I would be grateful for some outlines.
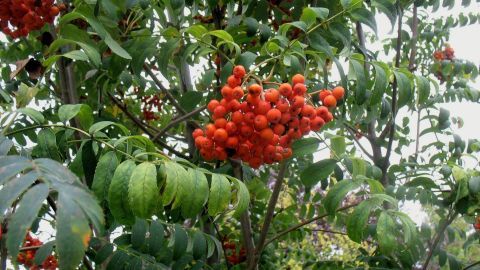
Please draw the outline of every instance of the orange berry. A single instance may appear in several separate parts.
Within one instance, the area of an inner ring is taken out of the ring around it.
[[[268,142],[272,140],[274,136],[274,133],[272,129],[270,128],[266,128],[260,131],[260,137],[266,142]]]
[[[250,162],[248,162],[251,167],[255,169],[259,168],[262,162],[263,161],[259,158],[257,157],[253,157],[248,161]],[[235,262],[237,262],[236,257],[235,258]]]
[[[282,113],[280,123],[283,124],[287,124],[292,118],[291,114],[288,112],[284,113]]]
[[[284,148],[284,150],[282,154],[283,158],[286,159],[292,156],[293,152],[292,154],[292,149],[290,148]]]
[[[206,125],[206,129],[205,133],[208,138],[212,138],[214,135],[215,130],[216,132],[216,128],[214,124],[208,124]]]
[[[323,118],[327,117],[326,116],[329,112],[328,108],[324,106],[321,106],[316,109],[316,115],[321,117]]]
[[[292,77],[292,84],[294,85],[298,84],[302,84],[306,81],[305,80],[304,76],[300,74],[297,74]]]
[[[320,101],[322,101],[323,102],[326,96],[328,96],[332,94],[333,93],[329,90],[323,89],[325,90],[320,91],[319,96]]]
[[[242,126],[240,129],[240,134],[245,137],[247,138],[251,136],[254,132],[253,128],[249,126]]]
[[[228,136],[226,129],[220,128],[216,130],[214,134],[214,138],[215,142],[223,142],[227,140]]]
[[[332,90],[332,94],[336,99],[337,101],[343,99],[345,92],[344,88],[342,86],[338,86],[336,87]]]
[[[233,99],[228,103],[227,108],[229,111],[237,111],[239,110],[241,105],[239,101],[235,99]]]
[[[281,120],[282,116],[282,114],[279,110],[274,108],[269,110],[266,115],[267,116],[267,120],[271,123],[277,123]]]
[[[226,108],[224,106],[220,105],[218,106],[214,109],[213,115],[218,118],[220,118],[224,117],[227,112]]]
[[[306,86],[302,83],[298,83],[294,85],[293,90],[294,94],[296,95],[303,96],[307,91],[307,90]]]
[[[242,112],[236,111],[232,113],[231,117],[231,121],[235,123],[235,124],[239,124],[242,123],[243,119],[243,114],[241,113]]]
[[[226,148],[235,149],[238,145],[239,141],[237,137],[229,137],[226,142],[225,144]]]
[[[305,98],[302,96],[295,96],[292,101],[292,108],[300,108],[304,106],[305,102]]]
[[[261,100],[259,96],[251,95],[252,94],[247,94],[247,99],[246,97],[247,102],[249,105],[253,105],[254,106],[258,104]]]
[[[233,70],[233,74],[235,77],[240,79],[244,77],[246,73],[245,69],[242,65],[239,65],[235,66]]]
[[[198,148],[203,147],[201,146],[205,143],[204,142],[207,138],[203,136],[198,136],[193,138],[195,138],[195,144]]]
[[[227,84],[232,88],[239,86],[241,83],[241,79],[237,78],[233,75],[230,75],[227,79]]]
[[[204,136],[204,131],[202,129],[198,128],[194,130],[192,134],[193,138],[196,138],[200,136]]]
[[[232,122],[227,122],[225,128],[226,130],[229,135],[232,135],[236,133],[238,129],[236,124]]]
[[[207,108],[210,112],[214,112],[215,108],[219,105],[220,105],[219,101],[214,99],[213,99],[208,103]]]
[[[246,113],[243,117],[243,121],[244,119],[245,123],[250,124],[250,125],[254,123],[255,118],[255,114],[251,112]]]
[[[322,117],[316,116],[311,122],[310,126],[313,131],[318,131],[322,128],[325,123],[324,119]]]
[[[249,86],[248,89],[249,94],[254,96],[258,96],[260,95],[262,91],[262,87],[258,84],[253,84]]]
[[[281,124],[276,124],[273,129],[274,133],[280,136],[281,135],[283,135],[285,131],[285,126]]]
[[[268,120],[267,120],[266,116],[262,115],[257,115],[254,120],[254,126],[256,130],[262,130],[266,128],[267,128],[268,124]]]
[[[289,102],[285,99],[280,99],[276,104],[276,108],[282,112],[283,113],[288,112],[290,108]]]
[[[284,83],[280,85],[278,90],[282,96],[287,97],[289,97],[291,95],[292,91],[292,87],[291,85],[287,83]]]
[[[269,102],[263,101],[261,99],[261,102],[260,100],[254,110],[255,115],[256,114],[260,114],[265,115],[271,108],[271,106]]]
[[[50,16],[54,17],[58,15],[60,11],[58,7],[57,6],[53,6],[51,7],[49,12]]]
[[[275,103],[279,100],[280,96],[280,92],[279,94],[278,90],[272,88],[268,90],[267,91],[264,95],[265,100],[272,103]]]
[[[238,86],[234,88],[233,91],[232,95],[234,99],[241,99],[243,97],[244,93],[243,89],[239,86]]]
[[[222,96],[226,99],[229,100],[233,98],[233,89],[227,85],[226,84],[223,88],[222,86],[221,92]]]
[[[328,107],[335,107],[337,103],[337,102],[336,98],[332,95],[328,95],[330,96],[326,96],[323,101],[323,105],[327,106]]]
[[[310,127],[310,122],[311,124],[310,118],[304,117],[303,116],[300,120],[300,127],[302,130]]]
[[[215,127],[218,128],[225,128],[225,127],[227,124],[227,120],[224,118],[219,118],[215,120],[214,123]]]
[[[323,118],[326,123],[327,123],[333,120],[333,114],[330,112],[328,112],[326,116],[324,117],[326,118]]]

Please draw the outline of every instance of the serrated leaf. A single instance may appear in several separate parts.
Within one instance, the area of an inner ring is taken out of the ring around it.
[[[230,183],[226,177],[222,175],[216,174],[212,174],[210,191],[210,195],[208,203],[208,215],[214,216],[219,213],[227,209],[229,203],[231,199],[231,188]]]
[[[79,263],[82,259],[88,246],[91,234],[90,226],[84,212],[72,198],[65,192],[59,192],[57,204],[57,213],[56,217],[57,221],[56,248],[56,252],[59,258],[58,260],[60,269],[77,269]]]
[[[334,185],[328,192],[324,200],[324,206],[326,210],[329,215],[334,215],[337,209],[347,194],[349,192],[361,186],[361,181],[343,180]]]
[[[318,183],[320,180],[325,179],[332,173],[338,160],[332,159],[325,159],[318,162],[312,164],[302,171],[300,175],[300,179],[306,187],[311,187]]]
[[[237,218],[247,210],[250,202],[250,195],[248,190],[245,184],[236,178],[233,182],[236,188],[236,201],[234,204],[235,212],[234,210],[233,216]]]
[[[380,103],[387,87],[388,83],[386,70],[388,69],[388,66],[386,66],[382,63],[373,63],[373,66],[375,70],[375,85],[371,94],[370,101],[370,105],[374,105]]]
[[[304,138],[297,140],[292,143],[292,148],[293,156],[296,157],[302,157],[306,155],[315,153],[318,149],[320,142],[317,138]]]
[[[99,161],[95,170],[95,174],[93,179],[92,188],[94,193],[100,201],[106,201],[108,196],[109,189],[115,170],[118,165],[118,160],[115,152],[111,151],[100,157]]]
[[[26,234],[32,223],[37,217],[38,213],[49,193],[48,185],[42,183],[34,186],[24,194],[19,202],[18,206],[9,221],[9,229],[6,235],[6,246],[11,256],[16,258],[20,247],[24,240]]]
[[[145,162],[136,167],[133,172],[130,178],[129,185],[128,195],[130,206],[134,215],[141,218],[150,218],[154,212],[156,207],[157,200],[159,195],[159,191],[157,185],[157,173],[155,165],[151,163]]]
[[[414,78],[416,78],[416,84],[418,92],[418,97],[417,101],[419,105],[424,104],[427,100],[429,98],[430,92],[430,83],[427,78],[418,75]]]
[[[382,251],[387,254],[393,251],[397,244],[395,236],[396,226],[395,222],[391,216],[385,211],[383,211],[378,218],[376,231],[377,237],[378,242],[379,240],[379,246]]]
[[[162,194],[162,199],[163,205],[167,205],[171,204],[177,193],[179,182],[187,178],[187,171],[181,166],[174,162],[165,162],[166,176],[166,180],[165,187]]]
[[[180,258],[186,251],[188,244],[189,241],[188,236],[184,229],[179,225],[175,224],[174,240],[173,251],[173,259],[176,260]]]
[[[410,101],[411,101],[412,96],[412,92],[410,80],[404,73],[396,71],[394,71],[395,77],[397,81],[398,89],[398,93],[397,108],[399,109],[404,106]]]
[[[362,240],[366,230],[368,219],[371,213],[374,209],[380,207],[384,201],[382,199],[374,198],[369,198],[358,205],[355,209],[352,214],[349,215],[347,223],[347,232],[350,239],[358,243],[360,243]]]
[[[363,8],[359,8],[351,11],[351,17],[355,20],[360,22],[370,27],[376,34],[377,32],[377,26],[374,15],[367,9]]]
[[[38,174],[34,171],[21,175],[12,179],[5,184],[0,191],[0,216],[4,215],[6,209],[11,206],[13,202],[35,182],[38,178]]]
[[[182,192],[187,192],[181,197],[185,201],[181,203],[182,215],[186,218],[192,218],[201,212],[203,208],[207,201],[209,195],[208,182],[206,177],[203,173],[198,170],[192,169],[188,169],[188,178],[183,180],[188,182],[186,186],[188,188]]]
[[[109,188],[108,199],[109,208],[112,214],[115,218],[120,224],[125,224],[130,225],[134,223],[134,219],[132,211],[128,200],[129,184],[130,179],[133,172],[136,167],[135,162],[131,160],[126,160],[117,167],[115,171]]]

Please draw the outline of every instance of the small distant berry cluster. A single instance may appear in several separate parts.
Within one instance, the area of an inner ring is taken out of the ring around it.
[[[446,60],[450,60],[450,61],[454,59],[454,50],[448,43],[443,51],[438,51],[440,50],[435,51],[433,55],[434,59],[438,60],[439,61]]]
[[[479,233],[480,231],[480,217],[479,215],[476,219],[476,223],[474,225],[475,231],[476,229]]]
[[[39,269],[53,270],[57,269],[58,263],[56,259],[53,255],[49,255],[41,265],[35,265],[34,260],[37,251],[37,247],[20,252],[17,257],[17,262],[27,267],[31,270],[41,270]],[[33,237],[28,233],[25,238],[25,241],[23,246],[24,248],[29,247],[36,247],[40,246],[44,243],[38,239]]]
[[[40,29],[47,23],[52,23],[55,17],[59,14],[61,10],[65,8],[65,4],[54,5],[54,0],[0,0],[0,26],[3,33],[13,38],[23,37],[28,35],[30,31]]]
[[[226,253],[226,258],[228,262],[232,265],[236,265],[246,261],[246,252],[245,248],[241,247],[238,253],[235,251],[237,251],[236,244],[233,242],[229,242],[228,239],[224,241],[223,242],[223,247]]]
[[[279,84],[278,89],[271,88],[264,91],[261,85],[255,83],[247,87],[248,92],[245,96],[242,86],[242,80],[246,74],[245,68],[241,66],[234,66],[233,75],[228,77],[227,84],[220,90],[223,97],[220,101],[214,99],[209,102],[207,106],[212,115],[214,122],[206,125],[204,129],[196,129],[193,133],[196,145],[205,160],[225,160],[230,157],[246,162],[253,168],[257,168],[263,164],[270,164],[289,158],[292,154],[291,144],[294,140],[298,139],[312,131],[319,131],[324,124],[333,120],[333,116],[329,109],[335,107],[337,99],[331,94],[335,101],[334,103],[329,96],[323,99],[324,106],[316,108],[309,104],[309,97],[307,93],[304,76],[298,74],[292,77],[292,84],[286,83]]]
[[[143,116],[146,121],[158,120],[159,116],[155,114],[154,110],[153,112],[153,107],[157,107],[157,109],[160,109],[161,105],[160,104],[160,98],[156,95],[152,96],[148,96],[142,97],[143,108],[142,110]]]

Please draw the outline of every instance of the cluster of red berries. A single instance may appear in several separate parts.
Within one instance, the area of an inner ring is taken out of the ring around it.
[[[55,17],[65,8],[65,4],[54,5],[54,0],[0,0],[0,26],[3,33],[13,38],[27,36],[30,31],[40,29],[47,23],[52,23]]]
[[[479,215],[476,219],[476,223],[473,225],[475,229],[479,232],[480,232],[480,217]]]
[[[146,96],[142,97],[143,108],[142,110],[143,116],[146,121],[158,120],[159,116],[155,114],[154,110],[153,112],[153,107],[157,107],[157,109],[160,109],[161,105],[160,104],[160,98],[156,95],[152,96]]]
[[[229,157],[242,160],[247,163],[253,168],[257,168],[263,164],[269,164],[289,158],[292,154],[291,144],[294,140],[298,139],[312,131],[319,131],[324,124],[333,120],[333,116],[326,105],[316,108],[309,104],[309,97],[307,93],[304,76],[298,74],[292,77],[292,84],[286,83],[279,84],[278,89],[270,88],[265,91],[260,84],[252,84],[247,87],[249,93],[245,95],[242,86],[242,80],[246,73],[244,66],[234,66],[233,75],[228,77],[227,84],[220,90],[223,97],[220,101],[213,99],[208,103],[207,108],[211,112],[214,123],[207,124],[204,129],[196,129],[193,133],[196,145],[205,160],[225,160]]]
[[[58,263],[56,259],[53,255],[49,255],[41,265],[35,265],[34,262],[35,255],[37,251],[37,247],[32,249],[28,249],[19,253],[17,257],[17,261],[27,267],[31,270],[41,270],[39,269],[53,270],[57,269]],[[23,247],[36,247],[40,246],[44,243],[38,239],[33,237],[28,233],[25,238],[25,241]]]
[[[226,253],[227,253],[226,258],[228,262],[232,265],[236,265],[246,261],[246,252],[245,248],[241,247],[238,253],[236,251],[236,244],[233,242],[224,241],[223,243],[223,247]]]
[[[450,60],[450,61],[454,59],[454,50],[448,43],[443,51],[438,51],[440,50],[435,51],[433,55],[434,59],[438,60],[439,61],[446,60]]]

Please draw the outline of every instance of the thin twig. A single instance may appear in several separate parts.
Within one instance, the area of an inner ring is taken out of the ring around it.
[[[266,246],[272,242],[283,236],[304,226],[314,222],[320,219],[324,218],[328,216],[328,214],[322,214],[324,215],[317,216],[302,222],[287,229],[279,233],[265,242],[265,246]],[[357,206],[359,203],[353,203],[355,204],[348,205],[337,209],[336,212],[339,212],[344,211],[353,207]]]
[[[273,217],[276,204],[277,203],[282,186],[287,168],[287,161],[283,161],[280,165],[278,173],[268,205],[266,212],[264,221],[258,242],[255,250],[254,259],[252,263],[249,267],[249,269],[254,269],[260,258],[260,254],[262,253],[263,249],[266,239]]]
[[[474,266],[480,265],[480,261],[478,261],[469,265],[462,269],[465,270],[475,267]]]
[[[180,105],[177,101],[175,97],[164,87],[162,83],[156,76],[151,69],[147,64],[144,64],[144,68],[145,72],[149,75],[156,85],[162,92],[177,110],[182,114],[186,114],[186,112]]]
[[[194,115],[199,113],[206,109],[206,106],[202,106],[188,113],[178,117],[173,120],[162,129],[154,136],[152,140],[156,140],[157,139],[163,135],[171,128],[177,124],[183,121],[187,120]],[[199,126],[197,125],[196,125],[197,127]]]
[[[357,138],[355,133],[347,126],[347,130],[351,135],[353,139],[357,144],[366,156],[372,160],[373,162],[374,158],[373,155],[368,152],[363,146]]]

